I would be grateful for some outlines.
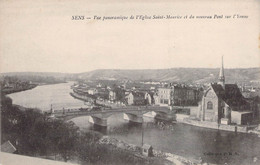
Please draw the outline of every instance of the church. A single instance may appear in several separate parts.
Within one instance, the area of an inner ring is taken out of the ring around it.
[[[214,122],[220,124],[225,124],[230,125],[228,124],[246,125],[250,124],[253,120],[256,114],[256,111],[250,103],[243,96],[238,88],[237,84],[225,84],[225,80],[223,62],[223,56],[222,58],[222,65],[220,69],[219,75],[219,79],[218,83],[211,83],[208,89],[203,94],[202,100],[199,104],[199,109],[197,114],[197,118],[201,121],[207,121]]]

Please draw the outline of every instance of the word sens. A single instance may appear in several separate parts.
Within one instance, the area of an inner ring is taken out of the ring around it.
[[[72,16],[72,20],[84,20],[86,18],[83,16],[79,16],[75,15],[77,16]]]

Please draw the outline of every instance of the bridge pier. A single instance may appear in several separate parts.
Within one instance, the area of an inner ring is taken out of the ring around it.
[[[107,118],[101,118],[93,116],[89,116],[89,122],[94,124],[97,125],[104,127],[107,127]]]
[[[126,120],[137,123],[143,123],[143,115],[141,114],[136,114],[124,113],[123,119],[124,118]]]

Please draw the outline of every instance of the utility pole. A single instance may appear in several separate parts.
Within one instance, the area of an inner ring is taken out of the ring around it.
[[[140,146],[143,146],[143,140],[144,134],[143,125],[142,128],[142,144],[141,142],[142,145]]]

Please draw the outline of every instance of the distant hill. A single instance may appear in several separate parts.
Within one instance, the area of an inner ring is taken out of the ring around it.
[[[173,68],[169,69],[152,69],[134,70],[112,69],[101,69],[88,72],[74,74],[68,73],[55,73],[47,72],[43,73],[39,72],[27,72],[7,73],[3,73],[0,75],[19,76],[17,77],[24,76],[36,76],[49,77],[53,77],[61,79],[70,79],[74,80],[79,78],[81,79],[98,80],[96,79],[109,80],[121,80],[144,81],[158,81],[175,82],[198,83],[208,83],[217,81],[218,76],[219,72],[219,68]],[[260,68],[237,68],[235,69],[225,69],[225,77],[227,83],[239,83],[260,82]]]
[[[64,78],[66,76],[70,75],[69,73],[65,73],[53,72],[9,72],[5,73],[0,73],[1,76],[19,76],[17,77],[22,76],[41,76],[46,77],[50,76],[48,77]]]
[[[114,80],[112,79],[121,80],[130,80],[137,81],[135,80],[144,81],[156,81],[179,82],[207,83],[217,81],[218,76],[219,72],[219,68],[213,68],[215,69],[209,68],[173,68],[171,69],[160,69],[138,70],[124,70],[114,69],[96,70],[88,72],[77,74],[75,75],[83,79],[101,79]],[[234,83],[256,81],[260,81],[260,68],[248,68],[244,69],[225,69],[225,77],[227,83]]]
[[[13,72],[9,73],[1,73],[0,76],[0,81],[6,80],[13,81],[15,82],[16,80],[27,81],[31,81],[34,83],[52,84],[66,82],[66,80],[69,74],[64,73],[60,73],[44,72]],[[6,76],[7,76],[11,78],[12,79],[4,78],[4,76]]]

